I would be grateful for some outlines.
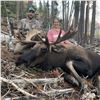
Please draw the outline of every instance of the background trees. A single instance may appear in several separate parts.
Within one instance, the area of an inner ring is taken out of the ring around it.
[[[38,5],[37,7],[36,2],[30,1],[2,1],[1,4],[1,17],[12,17],[16,19],[17,19],[17,21],[26,16],[27,9],[29,6],[33,6],[36,10],[37,8],[37,18],[42,24],[42,28],[48,30],[51,26],[52,20],[56,17],[60,16],[60,18],[62,22],[62,28],[66,31],[67,31],[71,24],[72,22],[74,29],[77,25],[78,27],[78,35],[77,33],[74,39],[76,40],[82,45],[89,43],[93,43],[94,40],[93,40],[95,32],[95,24],[96,6],[96,1],[73,1],[71,2],[67,0],[68,1],[63,1],[60,3],[56,1],[52,1],[52,2],[47,1],[41,2],[41,0],[40,0]],[[61,6],[61,9],[59,9],[59,6]],[[92,14],[89,13],[92,11]],[[91,21],[90,19],[91,16]]]

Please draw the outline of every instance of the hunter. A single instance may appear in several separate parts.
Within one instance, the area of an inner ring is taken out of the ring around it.
[[[33,7],[29,7],[28,11],[26,15],[27,15],[26,18],[20,20],[20,22],[18,24],[18,31],[15,33],[16,35],[15,34],[16,38],[17,38],[21,40],[24,40],[26,37],[27,33],[32,31],[34,29],[41,29],[41,25],[37,19],[36,21],[36,11]],[[24,47],[19,43],[17,43],[14,50],[14,53],[16,53],[20,51],[22,51],[20,50]]]

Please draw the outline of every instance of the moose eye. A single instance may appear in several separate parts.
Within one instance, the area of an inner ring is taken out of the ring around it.
[[[41,48],[41,51],[42,53],[46,53],[48,49],[46,48]]]

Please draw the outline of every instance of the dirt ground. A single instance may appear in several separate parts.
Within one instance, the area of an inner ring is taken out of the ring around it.
[[[46,84],[41,84],[35,83],[35,87],[34,85],[30,83],[26,83],[20,84],[17,83],[18,86],[23,89],[29,93],[33,95],[37,95],[39,97],[38,99],[34,99],[29,96],[26,96],[15,88],[15,87],[10,84],[3,82],[2,82],[1,86],[2,92],[1,90],[2,100],[6,100],[7,97],[10,100],[48,100],[46,99],[51,100],[100,100],[100,99],[97,93],[98,87],[93,85],[94,82],[90,80],[87,81],[86,81],[88,85],[87,89],[88,91],[83,94],[80,93],[80,89],[78,87],[74,87],[67,83],[68,82],[61,81],[57,82],[53,84],[54,83]],[[12,79],[18,79],[18,77],[22,80],[23,78],[28,79],[48,78],[57,78],[57,76],[53,75],[51,71],[47,72],[42,71],[41,69],[31,68],[23,66],[17,67],[15,65],[15,61],[18,56],[19,55],[13,55],[15,54],[11,51],[9,51],[6,45],[1,45],[1,77],[11,80]],[[45,96],[44,95],[41,91],[47,91],[55,89],[70,89],[68,88],[73,88],[73,91],[66,93],[60,93],[56,95],[50,96],[49,97]],[[59,73],[62,74],[62,71]]]

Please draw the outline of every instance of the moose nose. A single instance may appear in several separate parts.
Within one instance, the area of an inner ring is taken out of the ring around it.
[[[46,53],[47,52],[47,48],[42,48],[41,51],[42,53]]]

